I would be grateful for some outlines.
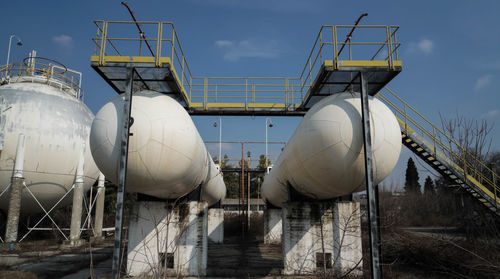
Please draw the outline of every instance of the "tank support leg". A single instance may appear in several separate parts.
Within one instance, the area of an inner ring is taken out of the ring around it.
[[[80,239],[81,231],[82,206],[83,198],[83,190],[84,164],[85,146],[83,144],[79,162],[77,168],[73,197],[72,213],[70,231],[70,245],[74,246],[78,246],[82,244],[82,240]]]
[[[21,203],[21,198],[23,187],[24,180],[23,173],[24,163],[25,141],[25,136],[21,133],[18,138],[18,142],[14,167],[11,185],[10,193],[10,197],[8,211],[6,232],[5,237],[5,241],[8,243],[16,242],[18,237],[18,228],[20,215]]]
[[[370,115],[368,98],[366,72],[360,72],[361,90],[361,102],[363,133],[364,146],[365,164],[366,188],[367,189],[368,209],[369,215],[368,215],[370,235],[370,247],[371,269],[371,278],[377,279],[381,278],[380,259],[380,235],[378,225],[378,219],[379,215],[378,210],[378,197],[373,181],[373,164],[371,140],[370,121]]]
[[[129,138],[130,132],[130,124],[132,100],[133,85],[135,69],[133,66],[127,69],[128,72],[126,81],[127,85],[124,94],[124,105],[122,113],[121,133],[120,137],[121,141],[120,148],[120,157],[118,173],[117,197],[115,223],[115,238],[112,265],[112,278],[120,278],[122,246],[124,205],[126,180]]]
[[[105,187],[105,179],[104,175],[100,172],[98,183],[97,193],[96,196],[96,209],[94,221],[94,227],[95,231],[94,236],[96,240],[98,240],[102,239],[103,216],[104,209]]]

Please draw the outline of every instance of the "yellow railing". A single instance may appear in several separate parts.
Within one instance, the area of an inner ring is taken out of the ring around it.
[[[344,60],[361,60],[370,61],[379,60],[388,61],[388,67],[392,70],[394,66],[393,61],[399,60],[398,50],[401,44],[397,40],[397,32],[400,26],[387,26],[369,25],[365,26],[343,25],[323,25],[318,34],[304,66],[299,76],[303,90],[307,91],[312,85],[317,74],[326,61],[330,60],[335,68],[338,62]],[[349,38],[348,35],[354,27],[355,29]]]
[[[495,208],[500,202],[500,185],[498,185],[499,178],[497,174],[473,154],[472,154],[444,132],[427,119],[392,91],[386,87],[384,92],[379,92],[377,97],[390,107],[395,114],[401,126],[402,132],[407,135],[418,135],[432,152],[432,156],[438,160],[444,161],[457,172],[462,174],[466,183],[471,183],[478,187],[495,201]]]
[[[95,44],[94,56],[98,57],[100,65],[106,64],[106,57],[116,56],[140,57],[149,56],[154,58],[155,65],[159,66],[162,62],[162,57],[169,58],[173,72],[190,103],[202,103],[205,108],[209,102],[220,103],[232,103],[246,106],[251,103],[278,103],[287,108],[293,108],[301,104],[305,93],[311,85],[318,69],[327,59],[336,62],[342,60],[387,60],[392,68],[392,60],[398,60],[398,50],[399,44],[396,36],[397,26],[356,26],[356,30],[348,41],[343,42],[343,37],[350,31],[353,26],[346,25],[338,26],[326,25],[322,27],[317,37],[304,68],[298,77],[193,77],[173,23],[144,21],[139,22],[127,21],[105,21],[99,20],[95,22],[97,29],[97,34],[93,40]],[[356,38],[366,36],[374,41],[359,40]],[[144,33],[140,34],[137,28],[136,24],[140,25]],[[366,29],[370,31],[365,34]]]
[[[6,83],[15,81],[20,82],[35,82],[46,83],[59,88],[65,92],[79,99],[83,99],[83,92],[81,88],[81,73],[68,69],[65,67],[56,65],[37,62],[31,62],[27,60],[29,62],[18,62],[1,66],[0,71],[0,75],[2,83]],[[43,58],[35,58],[35,60],[39,59]]]
[[[154,62],[156,66],[160,66],[162,62],[163,57],[169,58],[174,74],[178,80],[185,94],[191,91],[192,74],[188,64],[177,33],[173,23],[169,22],[161,22],[145,21],[137,22],[143,30],[143,34],[138,33],[135,21],[110,21],[96,20],[97,32],[96,36],[93,40],[95,44],[94,56],[99,57],[99,64],[104,65],[106,62],[106,56],[124,56],[137,57],[150,56],[154,58]],[[155,36],[150,37],[151,33]]]
[[[196,103],[202,103],[205,109],[210,103],[230,106],[237,103],[242,105],[247,108],[252,104],[267,105],[271,108],[277,104],[283,104],[284,109],[293,109],[300,104],[303,98],[300,91],[300,80],[296,78],[276,77],[193,77],[192,89],[188,98]]]

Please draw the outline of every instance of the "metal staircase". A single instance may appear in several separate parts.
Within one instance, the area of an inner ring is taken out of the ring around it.
[[[392,109],[400,125],[403,144],[430,166],[439,173],[453,182],[459,187],[463,188],[480,202],[493,212],[500,216],[500,198],[498,195],[500,192],[499,178],[497,174],[467,150],[461,146],[453,139],[433,124],[409,105],[392,91],[386,87],[384,90],[379,92],[377,97]]]

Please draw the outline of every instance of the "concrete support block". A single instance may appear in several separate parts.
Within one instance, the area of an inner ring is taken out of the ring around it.
[[[362,252],[361,221],[360,206],[359,202],[336,202],[334,210],[334,234],[335,256],[334,261],[336,274],[348,274],[355,276],[362,276],[363,272]]]
[[[135,203],[132,209],[129,225],[127,264],[127,273],[132,276],[147,275],[155,275],[206,276],[207,258],[208,209],[206,202],[199,202],[191,201],[182,203],[172,207],[172,202],[140,201]]]
[[[267,208],[264,213],[264,244],[280,244],[282,240],[282,208]]]
[[[316,201],[312,202],[287,202],[283,208],[283,252],[284,268],[283,273],[287,275],[301,275],[322,274],[326,272],[326,276],[341,277],[353,270],[355,274],[362,274],[361,249],[361,233],[359,209],[359,204],[350,202]]]
[[[220,208],[212,208],[208,210],[208,240],[215,243],[223,243],[224,237],[224,209]]]

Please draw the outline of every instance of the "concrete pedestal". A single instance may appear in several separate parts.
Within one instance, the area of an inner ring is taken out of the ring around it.
[[[280,244],[282,240],[282,208],[267,208],[264,213],[264,244]]]
[[[283,208],[283,247],[284,275],[298,275],[321,274],[326,271],[329,276],[341,277],[349,272],[353,275],[362,274],[361,228],[360,224],[359,203],[349,202],[317,201],[313,202],[288,202]]]
[[[223,243],[224,237],[224,209],[220,208],[212,208],[208,210],[208,240],[215,243]]]
[[[159,275],[164,274],[186,276],[202,276],[206,275],[207,259],[207,219],[208,211],[206,202],[198,202],[192,201],[181,203],[172,208],[173,203],[150,201],[141,201],[135,203],[132,209],[129,226],[127,265],[127,273],[132,276],[147,275]]]

